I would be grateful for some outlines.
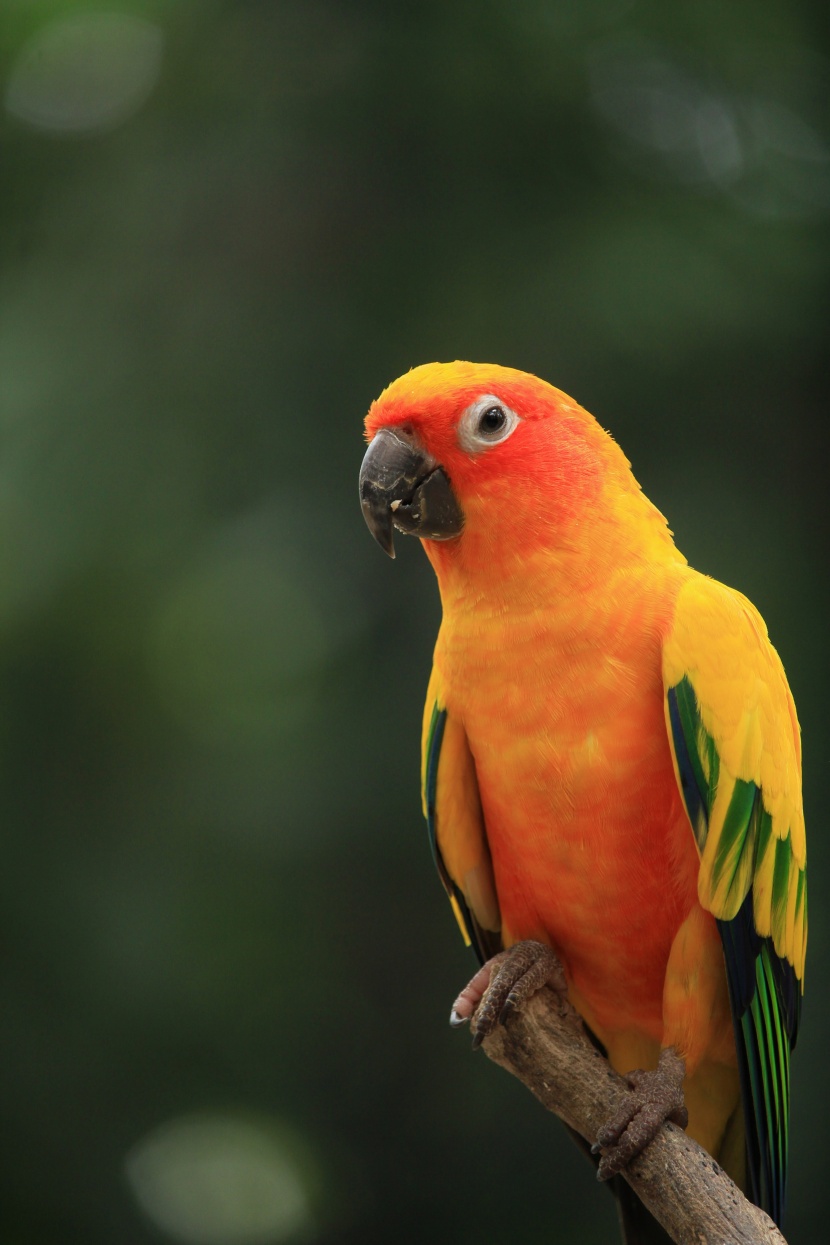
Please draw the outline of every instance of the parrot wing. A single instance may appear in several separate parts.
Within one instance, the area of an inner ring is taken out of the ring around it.
[[[434,669],[427,694],[422,745],[422,799],[433,856],[466,944],[473,945],[482,963],[501,949],[500,928],[501,922],[490,853],[484,823],[474,762],[462,723],[451,715],[445,707],[438,674]]]
[[[663,656],[666,718],[677,778],[700,853],[698,894],[701,905],[716,917],[723,944],[739,1064],[752,1198],[779,1223],[785,1200],[788,1151],[789,1061],[799,1022],[807,934],[806,845],[802,804],[800,735],[795,708],[778,654],[770,643],[763,620],[747,599],[713,580],[697,574],[682,586]]]

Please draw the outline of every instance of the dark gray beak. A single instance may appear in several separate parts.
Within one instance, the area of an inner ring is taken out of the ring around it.
[[[400,430],[380,429],[370,444],[362,463],[359,480],[361,508],[369,530],[386,553],[394,558],[393,526],[403,532],[430,539],[447,540],[459,536],[463,528],[464,516],[444,471],[409,435]]]

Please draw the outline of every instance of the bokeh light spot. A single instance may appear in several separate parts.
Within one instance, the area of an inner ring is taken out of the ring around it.
[[[157,26],[143,19],[122,13],[88,13],[53,22],[35,35],[23,48],[13,66],[6,89],[5,106],[10,113],[31,126],[65,135],[80,134],[111,128],[132,116],[152,93],[161,69],[163,34]]]
[[[750,96],[714,76],[696,75],[655,44],[632,38],[596,44],[589,56],[589,77],[594,105],[610,128],[623,137],[631,155],[638,149],[644,168],[706,194],[718,190],[743,209],[760,216],[794,218],[830,209],[830,141],[821,133],[821,120],[802,116],[796,107],[773,97]],[[784,95],[799,96],[797,62],[775,85]]]
[[[134,1146],[125,1159],[126,1178],[135,1198],[151,1221],[174,1239],[189,1245],[269,1245],[309,1238],[313,1229],[312,1193],[304,1156],[300,1154],[296,1140],[275,1122],[255,1121],[236,1115],[204,1113],[177,1118],[158,1127]]]

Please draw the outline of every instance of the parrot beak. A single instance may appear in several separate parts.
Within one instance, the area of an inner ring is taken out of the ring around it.
[[[361,467],[359,481],[361,508],[369,530],[386,553],[394,559],[393,526],[403,532],[437,540],[448,540],[458,536],[463,529],[464,517],[446,474],[431,456],[409,435],[400,430],[382,428],[370,443]]]

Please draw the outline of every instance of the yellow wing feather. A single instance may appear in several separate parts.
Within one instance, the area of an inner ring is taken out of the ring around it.
[[[722,921],[732,919],[752,889],[755,928],[761,937],[772,937],[777,954],[790,961],[802,983],[806,945],[806,843],[801,790],[801,747],[796,711],[779,656],[769,640],[766,626],[756,608],[741,594],[693,571],[679,592],[672,629],[663,647],[663,671],[666,690],[676,688],[687,678],[695,694],[701,724],[715,746],[717,766],[706,833],[702,848],[698,888],[700,903]],[[751,818],[747,833],[730,834],[745,787],[749,782],[760,790],[762,814]],[[710,782],[705,746],[698,748],[706,782]]]

